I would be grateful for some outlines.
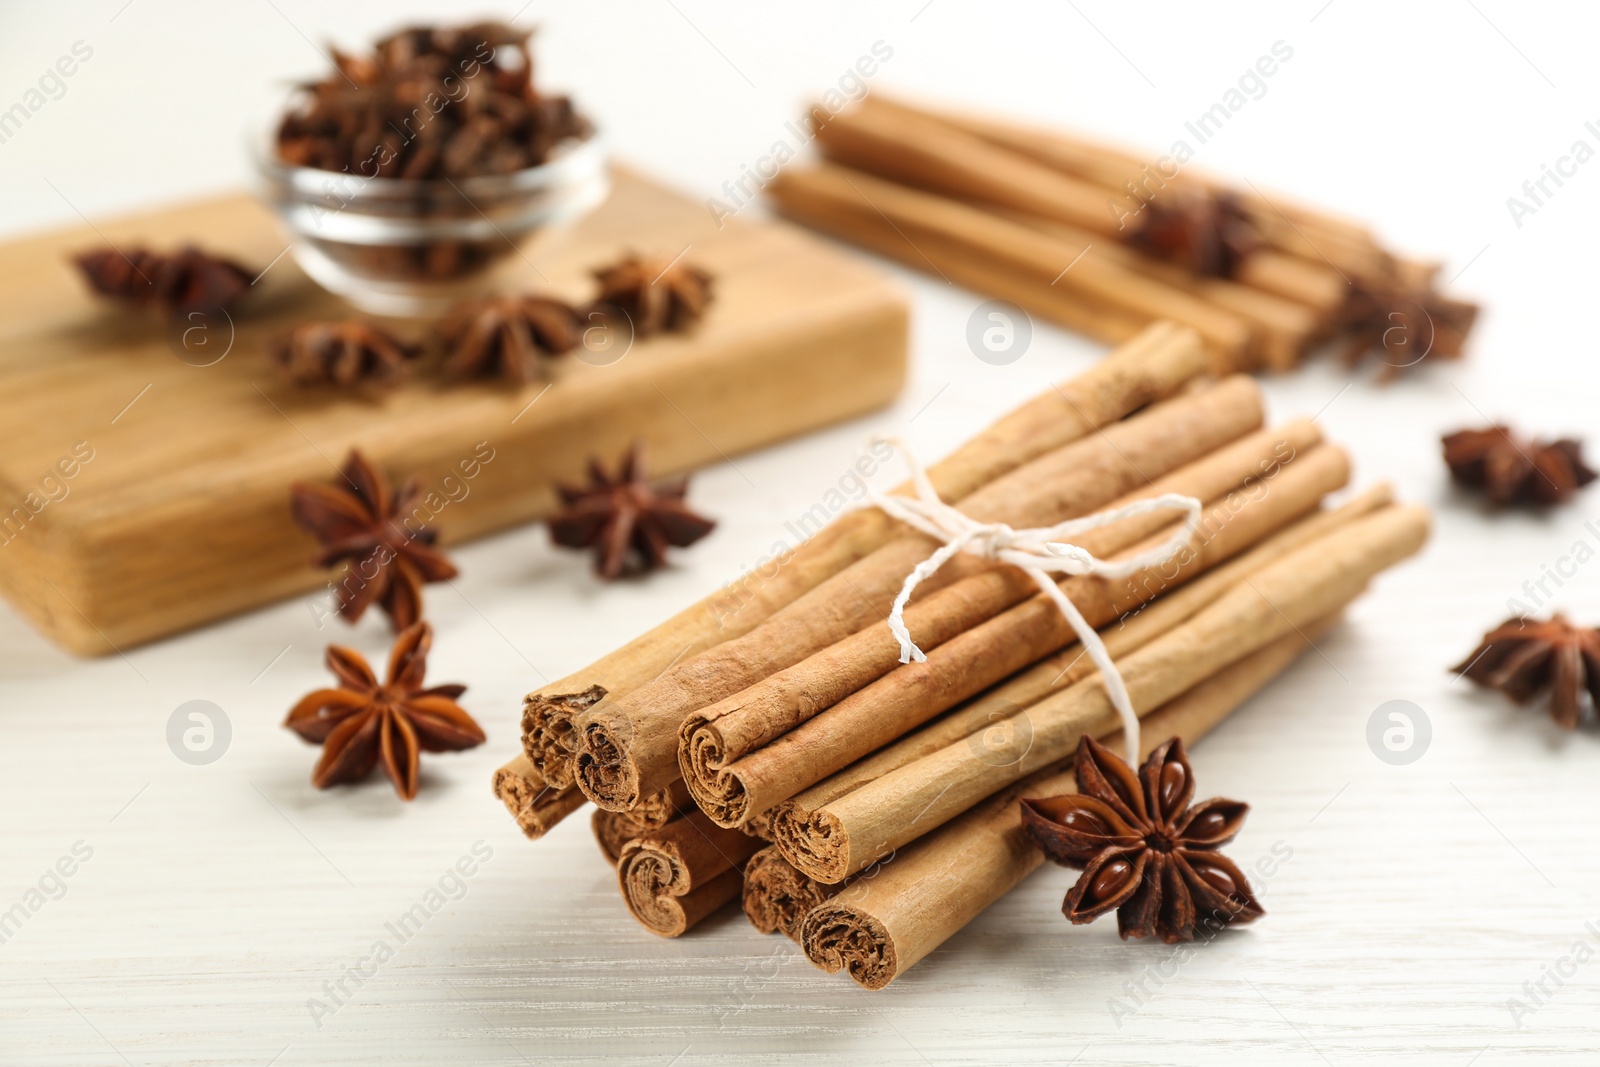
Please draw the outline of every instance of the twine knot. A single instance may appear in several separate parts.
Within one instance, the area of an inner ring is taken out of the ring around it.
[[[1096,632],[1060,588],[1052,574],[1121,578],[1170,560],[1190,542],[1200,525],[1203,504],[1194,497],[1169,492],[1050,526],[1017,530],[1003,522],[979,523],[942,500],[906,443],[896,438],[878,438],[904,454],[916,493],[914,497],[895,497],[869,491],[870,499],[884,512],[944,544],[909,573],[894,603],[887,624],[901,646],[900,663],[925,662],[927,657],[913,640],[904,621],[904,610],[915,588],[961,551],[1023,570],[1059,608],[1100,673],[1109,697],[1121,718],[1131,766],[1139,764],[1139,721],[1120,674]],[[1160,546],[1120,561],[1103,560],[1065,539],[1102,526],[1161,510],[1182,511],[1186,518],[1180,530]]]

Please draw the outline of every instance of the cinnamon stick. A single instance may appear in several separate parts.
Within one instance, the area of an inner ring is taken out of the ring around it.
[[[797,870],[772,846],[755,853],[745,866],[741,900],[744,913],[754,927],[762,933],[780,932],[793,941],[799,942],[801,925],[807,913],[837,892],[841,887],[817,882]]]
[[[1084,181],[908,108],[890,111],[866,103],[831,117],[826,123],[815,124],[816,141],[823,154],[858,171],[867,171],[934,192],[1012,207],[1088,230],[1107,238],[1117,236],[1118,217],[1108,209],[1108,197],[1103,186]]]
[[[930,271],[944,279],[1016,305],[1051,322],[1109,343],[1119,343],[1137,334],[1150,319],[1147,315],[1133,312],[1081,294],[1069,287],[1055,285],[1037,272],[992,255],[989,251],[932,234],[919,235],[914,242],[880,214],[861,205],[848,205],[810,195],[803,183],[775,183],[766,190],[778,211],[795,222],[861,246],[922,272]]]
[[[1075,784],[1069,770],[1052,768],[1000,793],[899,852],[870,878],[851,883],[844,891],[813,907],[802,922],[801,944],[811,962],[832,974],[845,969],[855,981],[869,989],[881,989],[921,960],[1041,865],[1044,859],[1023,830],[1018,800],[1072,792]],[[1302,631],[1278,639],[1209,677],[1146,717],[1142,725],[1141,744],[1146,754],[1156,745],[1175,735],[1192,744],[1282,672],[1332,624],[1332,618],[1305,623]],[[1120,736],[1108,742],[1120,751]]]
[[[681,780],[664,792],[652,796],[630,811],[616,812],[598,808],[592,816],[591,825],[597,841],[609,861],[615,865],[626,842],[636,838],[647,836],[678,817],[692,810],[692,802]]]
[[[925,662],[898,666],[899,646],[885,626],[872,627],[822,654],[687,719],[680,745],[681,764],[695,800],[718,822],[731,825],[784,800],[981,690],[1074,640],[1075,634],[1052,600],[1034,591],[1023,604],[987,617],[965,617],[957,610],[947,633],[935,631]],[[1348,462],[1339,450],[1319,445],[1281,468],[1258,500],[1215,492],[1203,526],[1188,549],[1163,566],[1121,579],[1068,578],[1059,585],[1091,625],[1100,626],[1241,551],[1315,508],[1323,495],[1341,486],[1348,476]],[[1284,440],[1269,434],[1246,439],[1256,447],[1237,458],[1232,471],[1217,479],[1225,490],[1272,464]],[[1115,544],[1123,556],[1145,552],[1168,540],[1169,530],[1137,545]],[[906,613],[920,642],[921,613]],[[1195,466],[1205,473],[1232,449]],[[1287,427],[1293,433],[1315,435],[1307,422]],[[979,581],[971,579],[945,591],[957,595]],[[943,592],[926,603],[938,610]],[[1101,545],[1092,540],[1081,547],[1095,552]],[[1020,578],[1024,594],[1036,587]]]
[[[1017,710],[1082,680],[1096,670],[1078,643],[1074,643],[1009,678],[942,717],[846,767],[766,812],[762,834],[783,849],[803,848],[807,833],[837,833],[818,812],[824,805],[888,773],[1009,720]],[[1392,502],[1392,490],[1385,484],[1368,490],[1340,506],[1297,521],[1250,550],[1104,629],[1102,639],[1116,661],[1186,620],[1248,575],[1340,526]]]
[[[603,808],[626,809],[678,777],[678,730],[688,713],[739,690],[884,617],[910,570],[940,547],[935,539],[914,531],[904,535],[820,585],[748,633],[676,665],[650,683],[615,701],[605,701],[582,716],[576,771],[581,790]],[[978,522],[1008,522],[1018,527],[1052,524],[1093,510],[1147,481],[1209,452],[1261,424],[1260,388],[1240,375],[1210,387],[1161,402],[1129,418],[1043,455],[962,499],[960,508]],[[931,592],[970,573],[996,568],[969,555],[953,560],[926,584]],[[1015,590],[1017,600],[1027,593],[1020,583]]]
[[[740,832],[717,827],[698,812],[687,813],[644,836],[627,841],[621,848],[617,865],[618,883],[630,913],[649,931],[664,937],[677,937],[726,904],[739,897],[743,881],[742,868],[745,861],[762,847],[762,842]]]
[[[561,787],[572,784],[572,760],[577,747],[571,720],[610,694],[614,700],[658,676],[674,662],[749,631],[780,608],[890,540],[899,527],[876,508],[848,512],[789,553],[756,570],[587,667],[527,696],[523,721],[525,753],[544,780]],[[1151,324],[1087,372],[1038,396],[1001,418],[928,472],[942,496],[954,502],[1004,473],[1175,392],[1207,368],[1199,335],[1172,322]]]
[[[525,756],[520,755],[496,770],[492,780],[493,792],[505,805],[529,840],[541,837],[573,811],[587,801],[575,787],[560,789],[546,785]]]
[[[1292,552],[1250,577],[1200,612],[1118,663],[1135,710],[1144,713],[1253,651],[1350,602],[1374,575],[1418,550],[1427,537],[1428,517],[1424,508],[1391,506],[1356,520]],[[788,856],[802,871],[825,880],[838,881],[965,810],[988,795],[1068,755],[1080,734],[1100,732],[1118,719],[1097,676],[1024,708],[1005,725],[1013,740],[980,753],[958,743],[886,775],[824,806],[841,833],[807,841],[808,850]]]

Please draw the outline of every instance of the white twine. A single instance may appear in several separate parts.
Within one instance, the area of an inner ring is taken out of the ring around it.
[[[906,460],[916,492],[915,498],[888,496],[869,490],[871,501],[889,515],[945,543],[908,575],[886,621],[901,646],[900,663],[927,661],[904,622],[904,610],[915,587],[962,551],[1019,568],[1029,575],[1062,612],[1100,673],[1109,697],[1122,720],[1130,767],[1139,765],[1139,721],[1121,676],[1099,636],[1064,593],[1051,574],[1088,575],[1117,579],[1168,561],[1190,542],[1202,519],[1202,503],[1196,498],[1171,492],[1047,527],[1017,530],[1004,523],[980,523],[941,501],[926,472],[904,441],[897,438],[875,438],[900,450]],[[1103,560],[1065,539],[1118,521],[1160,510],[1180,510],[1187,514],[1182,528],[1161,546],[1120,561]]]

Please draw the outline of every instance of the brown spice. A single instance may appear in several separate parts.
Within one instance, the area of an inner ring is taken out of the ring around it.
[[[277,342],[272,351],[273,360],[288,380],[303,385],[330,383],[347,387],[366,381],[388,383],[402,377],[418,349],[376,325],[361,319],[301,324]]]
[[[1262,245],[1256,226],[1238,197],[1225,192],[1213,193],[1197,188],[1180,188],[1144,204],[1142,219],[1128,240],[1129,244],[1155,257],[1176,263],[1197,274],[1216,277],[1232,277],[1241,263]]]
[[[420,482],[412,477],[395,494],[385,476],[353,449],[340,473],[341,484],[293,484],[290,504],[296,521],[324,545],[314,562],[321,567],[347,562],[346,572],[338,587],[339,614],[352,623],[358,620],[374,601],[389,615],[396,629],[406,629],[421,618],[422,584],[455,578],[458,569],[433,546],[438,533],[429,526],[406,524],[421,492]]]
[[[1442,437],[1444,458],[1456,483],[1485,491],[1494,506],[1517,504],[1544,506],[1562,503],[1597,476],[1583,461],[1581,440],[1565,438],[1550,442],[1523,438],[1505,425],[1495,425],[1483,429],[1458,431]]]
[[[589,136],[593,129],[564,96],[547,96],[534,89],[530,32],[492,21],[460,27],[410,27],[377,41],[372,55],[360,56],[334,51],[335,72],[303,87],[303,95],[278,126],[279,157],[288,164],[371,177],[407,179],[446,179],[508,174],[542,164],[562,142]]]
[[[1051,861],[1084,871],[1065,898],[1062,912],[1075,924],[1088,923],[1115,908],[1122,938],[1157,935],[1166,943],[1193,940],[1198,926],[1213,930],[1232,923],[1247,923],[1265,914],[1240,869],[1216,850],[1235,838],[1249,809],[1246,804],[1217,797],[1190,807],[1194,792],[1193,776],[1181,740],[1175,737],[1155,748],[1136,776],[1129,765],[1086,734],[1080,740],[1074,761],[1078,793],[1021,802],[1025,827]]]
[[[1554,722],[1567,729],[1576,729],[1582,715],[1585,692],[1591,709],[1600,707],[1600,630],[1572,625],[1562,614],[1545,621],[1513,617],[1485,635],[1470,657],[1451,669],[1484,687],[1498,690],[1519,704],[1527,704],[1547,688],[1550,693],[1550,712]]]
[[[340,683],[336,688],[316,690],[298,701],[283,724],[307,741],[325,748],[312,773],[315,788],[365,779],[380,761],[402,800],[412,800],[419,789],[419,753],[471,749],[485,740],[485,733],[457,701],[466,687],[460,683],[422,688],[433,629],[425,622],[414,623],[398,636],[391,652],[386,681],[380,685],[368,662],[357,652],[337,645],[327,648],[326,663]]]
[[[691,327],[703,317],[712,300],[712,276],[704,270],[677,259],[629,255],[616,264],[594,271],[601,290],[595,302],[603,309],[608,305],[620,309],[631,321],[635,336],[645,337],[664,331],[678,331]]]
[[[1378,379],[1387,381],[1429,357],[1453,359],[1460,357],[1479,310],[1476,304],[1446,297],[1433,288],[1406,284],[1396,277],[1356,279],[1334,324],[1335,335],[1344,340],[1343,360],[1353,368],[1368,352],[1376,352],[1383,363]]]
[[[464,301],[451,310],[435,330],[448,351],[443,371],[458,378],[499,377],[521,385],[545,377],[545,359],[570,351],[580,340],[580,325],[576,312],[563,302],[540,296],[524,295],[516,296],[492,296]]]
[[[167,315],[221,310],[236,303],[250,288],[255,273],[233,260],[209,254],[190,244],[171,254],[158,253],[138,246],[124,252],[112,247],[79,254],[73,261],[96,293],[136,304],[154,305]]]
[[[549,521],[553,542],[572,548],[595,548],[595,572],[607,580],[615,579],[630,567],[643,572],[665,565],[667,546],[686,547],[710,533],[716,523],[691,511],[684,502],[687,489],[687,477],[652,485],[646,477],[643,443],[636,441],[621,463],[616,477],[609,475],[598,460],[590,460],[588,486],[557,485],[565,509]]]

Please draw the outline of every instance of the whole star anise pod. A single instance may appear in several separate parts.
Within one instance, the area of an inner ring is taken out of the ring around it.
[[[691,511],[684,502],[687,489],[687,477],[653,485],[646,479],[643,442],[635,442],[613,479],[596,459],[589,463],[590,485],[579,487],[560,484],[556,488],[566,508],[549,520],[553,542],[572,548],[596,548],[595,571],[606,580],[618,578],[630,565],[643,572],[665,565],[667,546],[686,547],[710,533],[716,523]]]
[[[1600,708],[1600,630],[1573,626],[1562,614],[1545,621],[1512,617],[1484,636],[1480,644],[1466,660],[1451,669],[1479,685],[1498,690],[1519,704],[1527,704],[1548,687],[1550,694],[1550,710],[1553,720],[1565,729],[1576,729],[1582,714],[1585,692],[1591,708]]]
[[[581,338],[578,314],[566,303],[545,297],[524,295],[516,296],[492,296],[461,302],[438,325],[437,334],[449,351],[443,368],[447,374],[460,378],[501,377],[520,385],[544,377],[544,358],[568,352]]]
[[[1355,280],[1334,323],[1335,335],[1344,338],[1343,361],[1353,368],[1367,352],[1377,352],[1383,364],[1378,375],[1380,382],[1394,379],[1401,371],[1430,357],[1453,359],[1460,357],[1479,310],[1476,304],[1444,296],[1431,286],[1406,282],[1397,276]]]
[[[1176,263],[1195,273],[1218,277],[1231,277],[1246,258],[1262,245],[1256,226],[1236,196],[1225,193],[1209,193],[1195,188],[1171,192],[1144,204],[1144,216],[1129,238],[1130,244],[1158,258]]]
[[[76,255],[73,260],[92,289],[100,294],[133,303],[154,305],[167,314],[216,311],[230,306],[249,290],[254,274],[235,261],[210,255],[193,246],[186,246],[171,254],[156,253],[144,248],[131,248],[125,253],[112,247]]]
[[[1464,486],[1486,490],[1490,502],[1498,507],[1518,503],[1540,506],[1559,504],[1596,478],[1596,473],[1583,462],[1581,440],[1566,438],[1550,442],[1522,438],[1505,425],[1495,425],[1484,429],[1458,431],[1442,437],[1444,459],[1455,481]]]
[[[339,615],[354,623],[374,601],[388,614],[397,630],[404,629],[421,619],[422,584],[454,578],[459,571],[434,546],[437,534],[431,527],[404,525],[421,493],[420,482],[412,477],[394,494],[386,478],[357,451],[351,450],[336,484],[294,483],[291,494],[291,508],[297,522],[325,546],[315,559],[318,566],[348,565],[338,587]]]
[[[390,382],[402,376],[418,350],[375,324],[359,319],[342,321],[306,323],[298,326],[277,342],[272,351],[273,360],[288,379],[300,385],[331,383],[347,387],[363,381]]]
[[[664,330],[684,330],[702,319],[712,300],[712,275],[679,259],[667,259],[629,255],[618,263],[595,271],[600,290],[595,303],[619,308],[631,321],[635,337],[646,337]]]
[[[1175,737],[1155,748],[1136,776],[1127,763],[1085,734],[1074,757],[1078,793],[1022,802],[1024,824],[1050,860],[1084,872],[1065,897],[1063,912],[1073,924],[1087,923],[1116,908],[1122,938],[1156,935],[1168,943],[1193,940],[1198,925],[1214,931],[1228,924],[1250,922],[1264,914],[1241,871],[1217,850],[1235,837],[1249,809],[1244,803],[1217,798],[1189,807],[1195,787],[1182,742]]]
[[[365,779],[380,761],[402,800],[412,800],[419,789],[419,753],[466,750],[485,741],[484,731],[456,701],[467,687],[455,684],[422,688],[433,630],[427,622],[416,622],[398,635],[390,656],[386,680],[381,685],[366,660],[358,652],[339,646],[328,646],[326,663],[338,680],[338,688],[316,690],[298,701],[283,724],[307,741],[325,746],[311,776],[316,789]]]

